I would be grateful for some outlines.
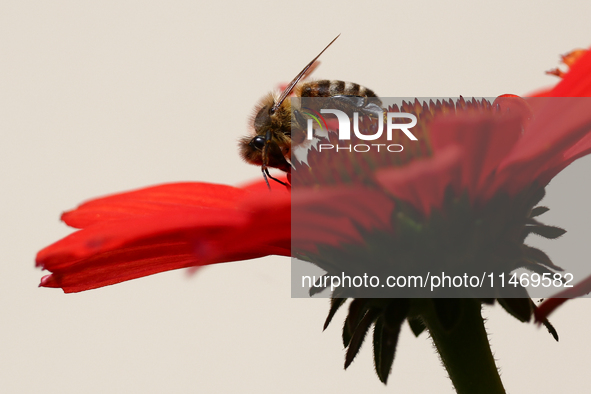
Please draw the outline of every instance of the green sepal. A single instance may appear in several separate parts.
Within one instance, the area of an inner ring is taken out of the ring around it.
[[[556,239],[565,234],[567,231],[559,227],[554,226],[540,225],[533,226],[526,226],[524,230],[524,234],[523,239],[524,239],[530,234],[535,234],[543,237],[549,239]]]
[[[379,311],[375,309],[369,309],[365,314],[355,329],[352,336],[347,349],[345,360],[344,368],[347,369],[352,362],[359,351],[364,340],[368,330],[371,325],[379,315]]]
[[[553,337],[557,343],[559,340],[559,336],[556,329],[553,326],[546,318],[542,321],[542,323]],[[531,305],[533,310],[537,309],[537,307],[533,301],[531,301]]]
[[[557,342],[559,341],[559,337],[557,332],[556,330],[550,322],[547,319],[542,322],[542,323]]]
[[[542,251],[536,248],[531,247],[526,245],[522,245],[524,258],[534,263],[540,264],[549,268],[553,269],[557,271],[564,271],[561,267],[555,265],[547,255]]]
[[[544,266],[533,263],[526,260],[522,260],[518,265],[516,268],[524,268],[530,271],[537,273],[541,275],[546,274],[554,274],[555,272]]]
[[[498,298],[499,304],[510,314],[517,319],[522,322],[530,322],[533,311],[531,307],[531,300],[528,298]],[[524,291],[527,296],[527,293],[524,288],[520,288]]]
[[[393,363],[398,339],[402,324],[407,317],[410,306],[408,299],[397,299],[388,305],[383,316],[383,323],[381,316],[376,322],[376,326],[374,330],[374,365],[379,379],[386,385]]]
[[[381,356],[383,335],[383,327],[384,325],[383,320],[383,316],[379,316],[374,325],[373,340],[373,345],[374,365],[376,372],[381,382],[383,381],[380,375]]]
[[[529,216],[531,218],[539,216],[549,211],[549,208],[548,208],[544,206],[538,206],[534,208],[533,208]]]
[[[408,321],[409,326],[415,337],[419,337],[419,336],[426,328],[421,319],[417,318],[409,318]]]
[[[349,346],[351,338],[355,331],[357,326],[365,314],[368,300],[364,299],[354,299],[349,306],[349,312],[345,321],[343,329],[343,344],[345,348]]]
[[[540,188],[535,191],[534,194],[530,200],[531,206],[534,206],[538,204],[544,197],[546,193],[544,188]]]
[[[352,332],[349,328],[348,325],[347,320],[345,320],[342,331],[342,335],[343,347],[346,348],[348,347],[351,340]]]
[[[346,300],[346,298],[331,298],[331,304],[330,309],[328,315],[324,324],[323,331],[326,330],[332,319],[338,310],[343,304]]]
[[[385,309],[384,314],[384,322],[387,327],[392,330],[396,329],[400,330],[400,327],[403,321],[407,318],[410,308],[410,300],[403,298],[401,299],[392,299]]]

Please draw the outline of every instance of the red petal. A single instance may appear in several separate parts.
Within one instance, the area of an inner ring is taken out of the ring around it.
[[[353,186],[342,186],[317,190],[310,189],[306,190],[297,190],[292,193],[292,212],[294,221],[298,219],[296,215],[305,213],[325,218],[347,218],[357,225],[364,229],[390,229],[390,216],[394,207],[393,201],[383,193],[360,185]]]
[[[384,169],[376,173],[376,179],[381,186],[395,197],[413,204],[417,209],[428,216],[433,208],[441,208],[444,201],[444,196],[447,186],[454,184],[458,176],[461,157],[461,150],[456,146],[447,146],[436,153],[432,158],[415,161],[404,167]],[[369,200],[367,204],[373,204]]]
[[[589,147],[585,142],[585,137],[591,130],[591,98],[565,98],[541,98],[542,105],[536,104],[535,116],[522,137],[511,152],[499,166],[498,174],[503,175],[508,181],[506,185],[508,191],[513,192],[520,190],[525,182],[530,183],[535,180],[539,181],[541,186],[545,185],[551,178],[573,160],[588,152]]]
[[[390,230],[390,220],[394,205],[393,201],[383,193],[379,191],[357,185],[353,187],[345,186],[317,190],[311,189],[299,189],[292,192],[292,242],[296,250],[309,250],[312,244],[324,244],[334,246],[347,243],[357,243],[363,240],[359,229],[371,230],[376,229]]]
[[[82,291],[100,287],[165,271],[195,265],[196,258],[188,244],[183,242],[173,243],[155,242],[151,244],[132,247],[123,247],[108,252],[95,254],[89,258],[68,261],[68,265],[60,269],[54,269],[53,273],[43,278],[40,286],[49,287],[61,287],[66,293]]]
[[[62,214],[62,220],[71,227],[83,228],[95,223],[160,213],[182,212],[186,208],[200,209],[219,208],[229,208],[236,207],[239,200],[246,194],[245,190],[225,185],[202,183],[176,183],[155,186],[96,199],[84,203],[74,210]]]
[[[251,225],[257,214],[249,212],[242,201],[246,196],[253,196],[260,201],[261,195],[253,190],[233,188],[228,186],[196,183],[162,185],[94,200],[65,215],[68,223],[85,227],[40,251],[37,256],[37,265],[53,272],[44,278],[41,285],[49,287],[61,287],[67,292],[87,290],[169,270],[192,266],[247,259],[273,254],[290,255],[289,224],[287,219],[288,236],[281,239],[269,237],[261,237]],[[233,248],[236,239],[240,239],[242,248]],[[263,193],[265,197],[272,195],[266,188]]]
[[[571,66],[569,71],[564,77],[547,95],[551,97],[591,97],[591,50],[588,50],[585,54],[578,59],[575,64]]]
[[[262,250],[267,255],[273,254],[291,256],[291,230],[290,223],[291,213],[290,194],[283,189],[279,192],[270,192],[266,189],[260,193],[251,195],[241,204],[242,209],[249,212],[248,221],[245,225],[230,230],[221,234],[216,240],[218,245],[217,252],[211,255],[214,259],[229,253],[234,254],[239,254],[245,251],[249,253],[257,253]]]
[[[541,322],[545,320],[553,311],[569,299],[583,296],[591,292],[591,275],[573,287],[560,292],[553,297],[544,301],[535,311],[536,321]]]
[[[552,88],[545,88],[527,94],[526,96],[529,97],[551,97],[551,94]]]
[[[210,240],[215,240],[222,231],[244,224],[247,219],[245,214],[240,215],[236,210],[211,209],[203,211],[191,209],[180,212],[173,212],[121,220],[112,220],[96,224],[74,233],[40,251],[37,256],[37,265],[53,272],[53,280],[72,286],[73,280],[80,289],[94,288],[154,273],[197,264],[207,264],[215,261],[210,261]]]
[[[45,276],[42,280],[40,285],[44,287],[60,287],[67,293],[78,292],[101,287],[166,271],[194,266],[200,263],[195,255],[192,243],[180,242],[176,243],[154,240],[151,244],[131,247],[123,247],[104,253],[99,253],[86,259],[76,260],[71,261],[68,268],[56,270],[50,275]],[[239,254],[226,254],[223,259],[216,261],[209,261],[209,263],[217,263],[251,259],[265,256],[271,254],[276,254],[274,250],[259,248],[259,250],[250,252],[244,251]]]
[[[456,144],[460,149],[461,153],[460,178],[454,182],[454,187],[457,193],[467,190],[472,200],[482,193],[483,188],[489,189],[490,178],[499,164],[516,143],[521,135],[522,125],[525,121],[522,111],[516,110],[512,112],[492,115],[486,114],[448,117],[435,122],[431,125],[434,156],[437,156],[439,151],[450,144]],[[504,100],[502,110],[506,112],[507,100]]]

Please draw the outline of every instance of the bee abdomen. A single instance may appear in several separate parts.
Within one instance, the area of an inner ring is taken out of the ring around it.
[[[330,97],[339,95],[343,95],[365,97],[377,97],[373,91],[358,84],[354,83],[335,80],[318,80],[320,81],[315,81],[303,83],[300,94],[301,97]]]

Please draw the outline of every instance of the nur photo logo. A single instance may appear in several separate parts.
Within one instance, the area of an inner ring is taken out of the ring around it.
[[[351,141],[351,129],[357,139],[364,141],[376,141],[383,137],[385,127],[386,131],[386,140],[391,142],[395,131],[401,131],[408,138],[413,141],[418,140],[409,129],[417,125],[417,119],[415,115],[403,112],[388,112],[384,115],[384,110],[373,111],[371,116],[367,117],[369,121],[377,125],[368,127],[364,122],[362,122],[366,127],[362,128],[364,132],[360,130],[360,117],[359,112],[353,112],[353,118],[352,123],[349,115],[345,111],[332,108],[322,108],[319,112],[307,107],[301,113],[307,116],[307,130],[306,139],[311,141],[320,134],[315,131],[315,123],[320,130],[322,135],[327,133],[329,122],[324,118],[323,114],[329,114],[335,116],[338,123],[337,133],[339,141]],[[350,152],[368,152],[373,149],[377,150],[384,149],[390,152],[401,152],[404,147],[400,144],[379,143],[365,144],[353,144],[345,145],[320,143],[318,146],[318,151],[329,150],[333,149],[337,152],[344,150]],[[365,129],[376,130],[371,134],[365,133]],[[403,120],[410,120],[410,122],[399,123]]]

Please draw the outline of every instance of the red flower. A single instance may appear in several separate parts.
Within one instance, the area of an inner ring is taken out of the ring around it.
[[[240,188],[214,184],[192,183],[162,185],[90,201],[61,216],[68,225],[81,229],[37,253],[37,265],[52,272],[42,279],[41,286],[62,288],[66,292],[83,291],[169,270],[259,257],[272,254],[297,257],[314,263],[330,274],[372,267],[406,269],[428,261],[470,272],[510,272],[522,266],[535,272],[552,272],[558,269],[543,252],[522,244],[529,232],[555,239],[565,231],[537,222],[534,218],[548,209],[536,207],[549,181],[573,161],[591,152],[591,99],[584,98],[591,95],[591,50],[566,58],[572,67],[568,73],[552,72],[564,78],[553,89],[538,93],[536,100],[507,95],[497,98],[492,104],[484,100],[405,103],[400,109],[418,116],[419,143],[398,142],[406,148],[401,154],[325,155],[310,149],[306,165],[295,160],[291,176],[291,193],[282,187],[269,193],[263,182]],[[386,382],[394,357],[400,325],[407,320],[417,335],[428,326],[443,358],[454,357],[457,352],[446,353],[444,339],[437,338],[438,332],[452,333],[468,315],[480,317],[480,302],[491,302],[491,298],[474,296],[466,300],[415,300],[404,298],[379,300],[356,298],[351,304],[343,332],[347,367],[356,355],[370,326],[374,325],[374,356],[379,379]],[[550,299],[537,310],[524,289],[515,293],[493,298],[520,321],[529,321],[532,314],[547,324],[545,316],[561,302]],[[569,292],[557,296],[573,297],[591,291],[591,278]],[[349,295],[335,295],[326,325]],[[496,371],[491,354],[484,363]],[[489,384],[474,376],[466,381]],[[453,376],[454,385],[464,384]]]
[[[40,251],[37,256],[37,265],[53,273],[42,280],[41,286],[62,288],[67,292],[82,291],[173,269],[259,257],[271,254],[290,256],[290,205],[285,190],[275,190],[271,197],[262,183],[243,188],[201,183],[183,183],[157,186],[89,201],[61,217],[67,224],[80,230]],[[502,111],[507,107],[522,114],[519,120],[482,115],[446,120],[433,124],[431,133],[432,157],[410,163],[402,170],[400,166],[382,169],[375,177],[386,193],[410,202],[426,214],[441,207],[446,186],[453,185],[456,191],[467,190],[473,203],[486,201],[501,190],[515,194],[533,182],[542,187],[561,170],[577,158],[590,153],[591,137],[588,133],[589,120],[586,113],[580,110],[581,101],[567,101],[559,109],[554,100],[545,108],[533,108],[537,115],[525,134],[521,137],[521,122],[527,121],[529,109],[518,98],[502,97],[496,101]],[[365,228],[386,226],[377,211],[373,218],[356,216],[349,205],[318,208],[317,203],[296,193],[292,196],[294,205],[311,212],[307,226],[294,234],[293,241],[311,247],[320,240],[333,244],[360,237],[351,222],[362,221]],[[591,53],[587,52],[552,90],[543,95],[584,96],[591,93]],[[371,205],[380,210],[395,209],[389,197],[380,197],[389,202]],[[338,210],[354,220],[329,214]],[[576,116],[568,118],[563,115],[567,109]],[[311,234],[309,223],[318,223]],[[272,218],[269,211],[278,212]],[[328,223],[329,217],[338,222]]]

